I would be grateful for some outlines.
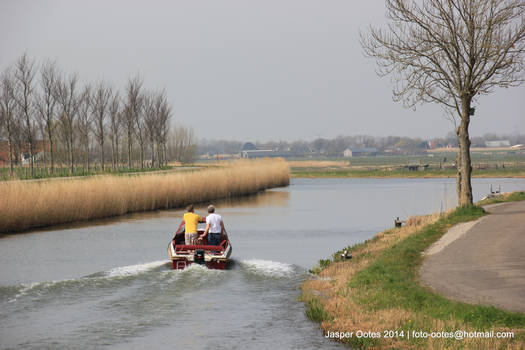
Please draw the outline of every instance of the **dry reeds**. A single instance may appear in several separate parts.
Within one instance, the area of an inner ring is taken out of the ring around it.
[[[332,161],[310,160],[305,160],[307,161],[299,160],[294,160],[290,161],[287,161],[290,167],[295,168],[313,168],[336,167],[346,167],[350,164],[348,160],[336,161]]]
[[[225,167],[208,169],[186,173],[169,174],[149,174],[130,176],[106,176],[48,181],[12,181],[0,183],[0,232],[6,233],[59,224],[114,216],[135,212],[181,207],[189,203],[196,203],[249,194],[273,187],[284,186],[289,183],[289,169],[285,161],[280,159],[267,160],[243,161],[234,162]]]

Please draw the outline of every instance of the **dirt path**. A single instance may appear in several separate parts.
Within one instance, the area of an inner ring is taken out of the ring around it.
[[[474,223],[459,224],[448,232],[425,253],[427,257],[420,271],[420,277],[423,283],[429,286],[437,292],[452,299],[470,303],[491,305],[514,311],[525,312],[525,201],[493,205],[485,208],[492,214],[479,219]]]

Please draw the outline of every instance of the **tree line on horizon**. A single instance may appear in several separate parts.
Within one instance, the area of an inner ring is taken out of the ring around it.
[[[418,154],[425,153],[431,146],[436,147],[458,147],[458,139],[454,132],[450,132],[446,136],[426,139],[396,136],[377,137],[366,135],[344,136],[339,136],[332,138],[318,138],[311,141],[298,140],[292,141],[278,141],[254,142],[255,146],[259,149],[275,150],[280,151],[287,151],[296,156],[312,153],[319,154],[329,157],[342,157],[344,150],[348,149],[365,148],[375,148],[381,152],[388,151],[394,154]],[[239,154],[245,142],[236,140],[200,140],[197,145],[198,153],[202,155],[207,154],[211,155],[220,154]],[[504,140],[508,140],[512,144],[525,144],[525,135],[499,135],[492,133],[488,133],[482,136],[472,137],[472,147],[485,147],[485,141]]]
[[[9,171],[12,176],[15,165],[21,166],[25,162],[29,163],[30,174],[33,178],[35,165],[47,168],[52,175],[58,163],[67,165],[71,175],[79,165],[88,172],[95,162],[101,171],[105,171],[106,163],[110,160],[112,171],[121,168],[159,168],[167,165],[170,160],[188,162],[193,159],[195,152],[195,137],[192,129],[181,126],[170,129],[172,110],[165,90],[148,90],[143,87],[143,79],[138,75],[130,78],[121,93],[105,80],[92,83],[80,83],[77,73],[66,73],[60,70],[55,61],[48,60],[38,63],[23,53],[16,62],[3,70],[0,77],[0,141],[7,140]]]

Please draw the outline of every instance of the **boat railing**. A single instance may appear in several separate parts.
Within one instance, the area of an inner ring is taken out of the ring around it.
[[[228,245],[228,241],[227,240],[223,240],[220,244],[219,246],[213,245],[187,245],[185,244],[175,245],[175,251],[179,252],[182,251],[190,251],[198,249],[201,249],[207,251],[218,251],[222,252],[226,249]]]

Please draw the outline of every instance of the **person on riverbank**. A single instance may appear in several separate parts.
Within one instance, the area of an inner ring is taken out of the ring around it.
[[[196,244],[198,234],[197,230],[199,222],[205,222],[205,219],[198,215],[194,213],[194,206],[191,204],[187,206],[187,213],[184,214],[183,219],[185,223],[185,245],[192,245]]]
[[[203,238],[208,237],[208,244],[211,245],[216,245],[216,246],[220,244],[222,235],[227,236],[227,235],[221,215],[215,213],[215,207],[212,205],[208,205],[208,212],[209,214],[206,218],[206,228],[203,234],[198,238]]]

